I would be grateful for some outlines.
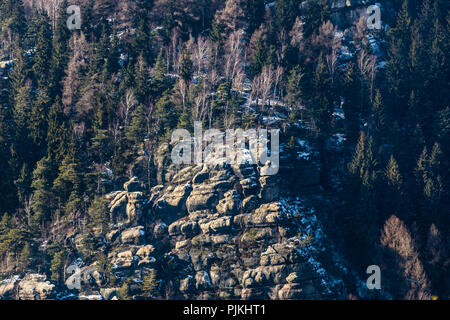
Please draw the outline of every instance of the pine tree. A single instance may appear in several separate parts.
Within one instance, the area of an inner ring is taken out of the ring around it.
[[[287,101],[293,110],[290,118],[296,119],[299,115],[297,114],[301,101],[301,99],[304,95],[304,73],[301,67],[297,65],[293,68],[291,70],[289,74],[286,91],[287,95]]]
[[[96,249],[96,243],[97,245],[96,239],[94,234],[91,230],[84,234],[84,235],[81,241],[81,252],[84,260],[90,261],[95,255]]]
[[[64,207],[65,213],[79,213],[83,207],[83,202],[82,198],[84,189],[82,165],[74,142],[71,142],[71,145],[59,168],[59,173],[54,182],[53,188],[60,207]]]
[[[51,38],[52,34],[47,16],[43,15],[40,20],[39,31],[37,35],[37,39],[33,61],[34,63],[32,68],[34,76],[36,80],[38,88],[46,88],[49,83],[49,62],[51,58],[52,46]]]
[[[128,149],[128,147],[126,143],[126,139],[119,137],[114,149],[114,153],[112,159],[112,166],[114,174],[117,177],[125,176],[127,172],[129,161],[130,163],[130,153]]]
[[[155,96],[158,97],[166,90],[168,89],[169,84],[169,80],[167,77],[168,70],[167,69],[166,60],[164,57],[163,51],[161,50],[157,58],[155,66],[155,74],[152,80],[153,84],[153,91]]]
[[[66,25],[67,18],[66,9],[68,7],[67,0],[63,0],[63,1],[57,13],[57,18],[52,43],[52,52],[49,76],[50,87],[53,89],[48,91],[52,98],[62,95],[62,91],[61,82],[65,74],[64,71],[67,65],[68,57],[67,58],[68,48],[68,42],[70,35],[69,31]]]
[[[51,160],[48,156],[43,158],[37,163],[36,167],[33,172],[33,179],[31,185],[33,189],[33,196],[31,206],[34,214],[33,217],[33,223],[39,227],[43,221],[48,221],[51,216],[51,212],[53,204],[52,183],[52,179],[55,170]]]
[[[30,136],[33,142],[36,147],[36,152],[42,157],[46,152],[46,142],[48,131],[47,113],[50,106],[50,98],[47,91],[46,86],[39,91],[37,96],[35,100],[32,105],[30,118],[29,123],[29,128]]]
[[[331,117],[333,110],[333,99],[332,80],[325,63],[324,55],[321,53],[318,59],[318,63],[314,73],[313,82],[313,90],[311,103],[312,107],[313,118],[321,135],[325,135],[329,134],[331,129]]]
[[[31,248],[28,242],[23,246],[23,248],[20,254],[19,261],[20,268],[24,271],[30,266],[31,262],[32,255]]]
[[[368,137],[362,132],[354,153],[352,161],[348,165],[348,176],[345,184],[344,199],[345,197],[344,214],[342,220],[344,224],[345,238],[347,245],[352,246],[352,251],[348,254],[361,263],[365,263],[372,258],[368,253],[371,249],[377,233],[378,227],[382,221],[382,217],[379,216],[378,207],[379,200],[378,173],[377,162],[374,155],[372,137]]]
[[[265,9],[264,0],[249,0],[245,1],[245,15],[247,19],[247,34],[249,35],[253,34],[254,31],[257,30],[264,19]]]
[[[405,0],[397,18],[396,26],[389,31],[390,40],[389,51],[388,53],[389,57],[386,67],[386,71],[388,87],[391,99],[391,112],[398,121],[405,115],[407,110],[406,107],[410,92],[410,57],[409,57],[411,42],[411,20],[408,9],[408,0]]]
[[[9,215],[5,212],[2,216],[2,218],[0,222],[0,235],[5,235],[11,228],[11,223]]]
[[[69,129],[67,126],[67,120],[64,114],[64,110],[59,97],[55,97],[55,102],[50,108],[48,118],[47,146],[47,153],[58,164],[62,162],[62,160],[67,152],[67,147],[70,136]]]
[[[97,271],[105,276],[106,280],[108,284],[114,285],[116,281],[116,278],[113,272],[113,267],[111,262],[108,258],[107,255],[101,252],[97,256],[96,261],[97,259]]]
[[[269,55],[268,50],[264,42],[262,37],[259,37],[257,40],[255,53],[254,53],[252,57],[252,61],[250,67],[250,74],[252,78],[255,77],[260,74],[264,66],[267,65],[268,57]]]
[[[398,212],[402,209],[402,204],[404,195],[403,184],[403,180],[399,170],[398,164],[392,154],[389,162],[385,170],[385,178],[387,186],[384,190],[385,196],[384,194],[385,209],[381,212],[390,212],[398,215],[402,212]]]
[[[150,91],[149,73],[147,65],[142,55],[140,56],[135,66],[134,74],[135,82],[135,90],[136,96],[138,101],[142,103],[146,103],[147,97]]]
[[[14,45],[14,67],[9,75],[10,93],[9,98],[10,96],[10,101],[13,105],[16,96],[20,88],[24,88],[28,73],[27,63],[24,56],[24,52],[18,41]]]
[[[139,10],[137,16],[137,21],[136,32],[133,45],[134,49],[133,52],[138,56],[142,56],[142,57],[146,63],[152,63],[154,59],[152,49],[153,43],[153,37],[148,23],[149,21],[147,14],[145,10]]]
[[[12,212],[16,205],[16,194],[15,187],[13,183],[13,173],[10,164],[10,159],[11,139],[10,130],[12,114],[10,106],[4,106],[0,103],[0,171],[3,177],[0,181],[0,190],[3,190],[3,194],[0,198],[0,212],[8,211]]]
[[[159,121],[159,126],[160,130],[159,135],[162,136],[169,133],[171,129],[175,128],[177,124],[178,119],[178,115],[173,104],[171,100],[169,91],[165,91],[162,96],[157,102],[155,108],[155,116],[158,123]]]
[[[103,163],[111,156],[110,138],[108,135],[106,107],[99,105],[94,115],[94,119],[92,127],[93,131],[91,142],[90,151],[93,156],[93,160],[99,163]]]
[[[377,89],[376,92],[372,107],[372,124],[374,133],[372,134],[377,138],[377,142],[381,142],[386,135],[387,126],[386,119],[386,115],[385,106],[382,99],[381,92]]]
[[[331,11],[326,1],[318,0],[311,0],[304,4],[300,10],[300,14],[304,23],[303,26],[303,34],[304,38],[309,38],[314,32],[318,31],[319,27],[326,21],[330,20],[331,15]]]
[[[441,173],[441,164],[442,152],[440,148],[439,144],[435,143],[430,154],[427,152],[427,148],[425,147],[418,161],[416,172],[419,184],[422,188],[424,197],[432,204],[432,208],[436,209],[442,196],[444,187],[443,180]]]
[[[182,79],[188,83],[191,81],[193,74],[193,63],[189,55],[185,49],[183,53],[182,52],[182,57],[180,65],[180,76]]]
[[[134,111],[131,118],[130,124],[126,128],[126,134],[125,132],[127,138],[133,145],[137,145],[143,142],[144,138],[146,134],[146,115],[144,106],[141,103]]]
[[[62,284],[64,280],[64,275],[63,277],[64,272],[64,268],[66,256],[66,251],[62,250],[55,253],[52,258],[51,263],[50,269],[51,273],[51,279],[59,284]]]
[[[275,19],[277,27],[279,31],[284,30],[287,32],[289,32],[294,24],[296,18],[299,14],[299,2],[294,0],[278,0],[275,5]]]
[[[130,289],[129,280],[126,280],[122,285],[119,290],[118,295],[120,300],[131,300],[130,293]]]
[[[10,38],[13,42],[16,41],[21,41],[25,34],[26,28],[26,23],[24,8],[22,0],[4,0],[0,5],[0,21],[2,21],[2,26],[8,34],[10,32]]]
[[[355,64],[353,62],[349,62],[346,67],[344,75],[343,84],[343,94],[344,98],[343,109],[345,116],[345,125],[346,139],[347,143],[351,146],[355,145],[359,137],[361,128],[361,115],[358,106],[360,99],[360,89],[361,85],[357,73]]]
[[[102,234],[106,233],[108,230],[109,217],[108,202],[102,199],[96,195],[89,209],[90,227],[95,228]]]
[[[156,273],[152,272],[150,274],[144,277],[143,282],[141,286],[141,289],[145,297],[152,297],[159,284],[159,282],[160,281],[156,280],[155,274]]]
[[[31,169],[36,156],[33,151],[34,147],[32,141],[29,136],[29,115],[31,111],[31,89],[29,85],[19,88],[14,99],[13,119],[14,123],[14,133],[11,148],[11,157],[9,163],[10,167],[12,168],[19,199],[19,202],[23,203],[29,194],[30,188]]]

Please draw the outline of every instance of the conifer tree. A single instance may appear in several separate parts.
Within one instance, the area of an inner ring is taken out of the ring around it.
[[[345,116],[345,128],[347,143],[351,146],[355,145],[357,141],[360,134],[361,125],[360,121],[361,115],[358,106],[360,99],[360,89],[359,89],[361,85],[357,73],[355,64],[353,62],[349,62],[346,67],[344,75],[343,84],[343,91],[344,99],[343,108]]]
[[[380,90],[376,90],[375,98],[374,99],[372,109],[372,123],[374,132],[373,133],[374,136],[377,137],[379,143],[386,135],[387,126],[386,119],[386,115],[385,106],[383,102]]]
[[[51,97],[62,96],[62,91],[61,82],[65,74],[64,71],[67,65],[68,57],[67,58],[68,48],[68,41],[70,37],[69,31],[66,25],[67,18],[66,9],[68,7],[67,0],[64,0],[61,5],[57,13],[57,18],[53,34],[52,45],[52,52],[49,75],[50,79],[49,79],[51,90],[49,90]]]
[[[64,268],[66,256],[66,251],[62,250],[55,253],[52,258],[51,263],[50,269],[51,273],[51,279],[59,284],[62,284],[64,280],[65,280],[63,275],[64,273]]]
[[[49,62],[51,58],[52,46],[52,39],[51,41],[52,34],[47,16],[43,15],[40,19],[39,24],[39,31],[37,35],[37,38],[34,56],[33,59],[33,65],[32,70],[37,83],[38,88],[44,88],[48,86],[49,82]]]
[[[79,158],[77,149],[74,141],[72,141],[67,153],[63,159],[61,164],[59,167],[59,173],[54,182],[53,189],[59,202],[59,206],[64,208],[64,212],[75,214],[75,215],[81,211],[83,207],[83,203],[82,199],[84,187],[83,184],[83,170],[81,162]]]
[[[126,129],[126,136],[129,141],[135,146],[143,142],[146,132],[146,117],[144,105],[140,104],[134,111],[132,115],[130,123]]]
[[[144,277],[142,284],[141,289],[145,297],[152,297],[159,284],[159,282],[160,281],[156,280],[155,274],[156,273],[152,272],[150,274]]]
[[[50,108],[48,118],[47,146],[47,153],[54,159],[57,164],[61,163],[67,151],[67,147],[70,136],[69,130],[67,126],[67,120],[64,114],[64,110],[59,97],[55,97],[55,102]]]
[[[22,270],[24,271],[30,266],[31,262],[32,255],[31,248],[28,242],[23,246],[23,248],[20,254],[19,260],[19,264]]]
[[[153,84],[153,91],[155,96],[158,97],[166,90],[168,89],[169,82],[167,77],[167,73],[168,73],[166,61],[162,50],[160,50],[159,54],[156,61],[155,68],[155,74],[152,80]]]
[[[383,190],[385,194],[384,197],[385,207],[382,212],[389,212],[394,213],[397,215],[401,214],[400,210],[402,209],[403,197],[404,196],[403,181],[402,177],[400,173],[398,165],[394,157],[391,155],[389,162],[385,170],[385,179],[387,184],[387,188]]]
[[[180,65],[180,77],[185,81],[188,83],[191,81],[193,74],[193,63],[187,51],[182,52],[182,57]]]
[[[411,17],[409,16],[408,5],[408,0],[404,0],[401,11],[399,13],[395,27],[389,31],[390,39],[390,44],[388,53],[389,57],[386,67],[386,72],[389,92],[391,97],[391,113],[395,116],[397,120],[401,119],[406,113],[407,109],[406,108],[410,92],[410,62],[409,55],[411,43]]]
[[[289,32],[294,24],[296,18],[299,14],[299,3],[294,0],[278,0],[275,5],[275,13],[276,11],[275,18],[276,24],[279,31],[284,30],[287,32]]]
[[[36,147],[36,153],[42,156],[46,153],[46,145],[48,122],[47,118],[48,114],[48,110],[50,106],[50,98],[48,94],[47,87],[43,87],[38,93],[36,98],[32,105],[29,123],[29,128],[30,136],[33,142]]]
[[[52,184],[52,176],[54,176],[54,170],[52,160],[48,156],[43,158],[38,162],[37,161],[36,167],[33,172],[33,179],[31,185],[33,189],[33,196],[31,206],[34,214],[33,217],[33,223],[38,226],[44,221],[48,221],[51,216],[51,212],[53,203]]]
[[[14,44],[13,56],[14,54],[14,67],[9,75],[10,93],[9,95],[11,103],[14,103],[15,96],[16,96],[20,88],[24,87],[25,85],[28,74],[28,69],[27,62],[24,56],[24,52],[21,47],[19,41]]]
[[[323,53],[321,53],[318,59],[318,63],[313,76],[313,89],[311,105],[312,105],[312,113],[320,134],[325,135],[329,134],[331,129],[331,117],[333,109],[333,94],[331,77],[327,69],[325,62]]]

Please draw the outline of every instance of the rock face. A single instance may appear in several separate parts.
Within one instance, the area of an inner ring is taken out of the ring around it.
[[[56,292],[55,285],[48,281],[45,275],[35,274],[27,274],[18,284],[18,295],[19,299],[24,300],[41,300],[50,299],[54,298]]]
[[[38,300],[55,299],[57,291],[55,284],[47,280],[47,276],[40,274],[27,274],[22,278],[16,276],[0,281],[0,299],[9,299],[32,300]]]
[[[112,199],[109,206],[110,208],[110,219],[112,223],[124,222],[135,225],[139,223],[142,216],[143,212],[141,185],[138,181],[137,177],[133,177],[133,178],[124,184],[125,191],[120,191],[114,192],[108,195],[107,198]]]
[[[50,299],[56,296],[83,299],[119,299],[122,285],[132,279],[129,289],[131,297],[138,297],[140,285],[149,274],[156,280],[155,296],[173,299],[220,299],[337,299],[346,297],[347,291],[342,278],[349,274],[336,254],[323,254],[333,251],[312,206],[306,200],[294,199],[284,196],[280,186],[281,176],[261,176],[261,168],[250,164],[234,166],[224,163],[194,166],[182,169],[171,166],[165,169],[164,184],[153,187],[149,194],[145,194],[137,177],[125,183],[123,190],[107,195],[111,220],[108,230],[105,234],[96,235],[95,246],[105,254],[110,267],[101,266],[100,261],[91,261],[66,278],[66,284],[73,283],[76,277],[81,278],[81,289],[56,293],[56,286],[41,275],[28,275],[22,279],[18,278],[0,282],[0,294],[3,298],[14,297],[24,299]]]
[[[81,267],[66,279],[66,284],[74,282],[74,276],[82,279],[81,290],[71,291],[78,299],[120,299],[120,288],[127,279],[135,279],[129,288],[132,296],[147,275],[152,275],[158,282],[157,291],[160,297],[181,299],[216,298],[241,299],[306,299],[345,298],[346,288],[341,278],[345,271],[338,260],[327,259],[326,263],[321,262],[322,253],[330,248],[324,247],[325,239],[321,226],[312,208],[304,201],[282,197],[278,176],[260,176],[260,169],[252,165],[245,165],[237,167],[217,163],[211,166],[199,166],[186,168],[175,173],[169,170],[166,176],[172,177],[169,183],[152,188],[149,195],[143,196],[139,181],[134,178],[124,185],[125,190],[112,193],[107,198],[110,202],[111,223],[107,234],[97,237],[97,246],[102,246],[116,283],[111,283],[97,261]],[[30,275],[22,279],[0,282],[0,294],[4,297],[17,295],[24,299],[47,299],[55,296],[56,286],[40,275]],[[143,210],[148,207],[149,214],[144,219]]]
[[[167,173],[166,177],[173,176],[168,185],[154,188],[150,197],[153,204],[151,222],[145,227],[153,231],[144,238],[152,245],[149,249],[142,244],[119,251],[111,257],[117,270],[136,273],[136,269],[156,271],[156,278],[161,279],[166,286],[170,285],[170,291],[173,298],[193,298],[286,299],[306,299],[341,298],[345,296],[346,290],[342,280],[326,270],[318,258],[324,248],[320,247],[324,236],[316,216],[299,200],[290,201],[280,197],[279,176],[260,176],[260,170],[252,165],[233,167],[225,163],[186,168],[174,174]],[[333,262],[332,270],[338,269],[339,262]],[[132,244],[122,240],[122,246]],[[121,232],[131,232],[133,228]],[[145,251],[144,258],[139,253]]]

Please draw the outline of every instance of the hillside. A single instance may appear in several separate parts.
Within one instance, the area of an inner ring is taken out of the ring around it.
[[[274,0],[111,0],[53,1],[3,0],[0,9],[0,299],[114,300],[167,299],[449,299],[449,154],[449,74],[450,5],[444,0],[365,1],[361,0]],[[369,265],[381,271],[381,289],[368,286]]]

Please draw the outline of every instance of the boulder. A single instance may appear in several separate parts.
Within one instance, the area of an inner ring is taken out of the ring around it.
[[[136,252],[136,256],[138,260],[138,267],[146,267],[150,266],[156,262],[155,258],[151,256],[155,249],[152,245],[146,245],[138,248]]]
[[[0,299],[4,299],[13,298],[15,294],[16,288],[19,280],[20,280],[19,276],[14,276],[14,277],[0,281]]]
[[[132,250],[123,250],[125,251],[114,252],[116,253],[111,253],[108,257],[110,260],[114,269],[126,269],[130,268],[134,265],[135,257]]]
[[[219,181],[213,182],[207,184],[203,184],[195,186],[194,187],[186,202],[186,206],[189,213],[196,211],[203,210],[209,210],[216,207],[219,201],[220,194],[223,194],[225,190],[229,189],[229,183],[225,181]]]
[[[103,288],[99,290],[102,297],[106,300],[111,300],[115,297],[117,298],[119,294],[119,289],[121,288]]]
[[[45,300],[54,298],[56,291],[56,287],[52,282],[48,281],[46,275],[36,274],[28,274],[19,282],[18,289],[19,287],[18,294],[19,299],[24,300]]]
[[[262,176],[259,180],[261,188],[259,194],[260,199],[261,198],[262,202],[266,203],[278,200],[279,196],[279,185],[276,176]]]
[[[145,234],[143,226],[138,226],[136,227],[127,229],[121,232],[121,243],[124,244],[141,244],[144,239]]]
[[[239,212],[241,203],[239,193],[235,190],[230,190],[224,194],[224,198],[220,200],[217,206],[216,207],[217,212],[222,215],[233,215]]]
[[[231,217],[222,217],[217,219],[211,220],[206,219],[199,222],[199,225],[201,229],[204,234],[209,233],[213,234],[216,233],[227,233],[231,227],[232,223],[232,221]]]

